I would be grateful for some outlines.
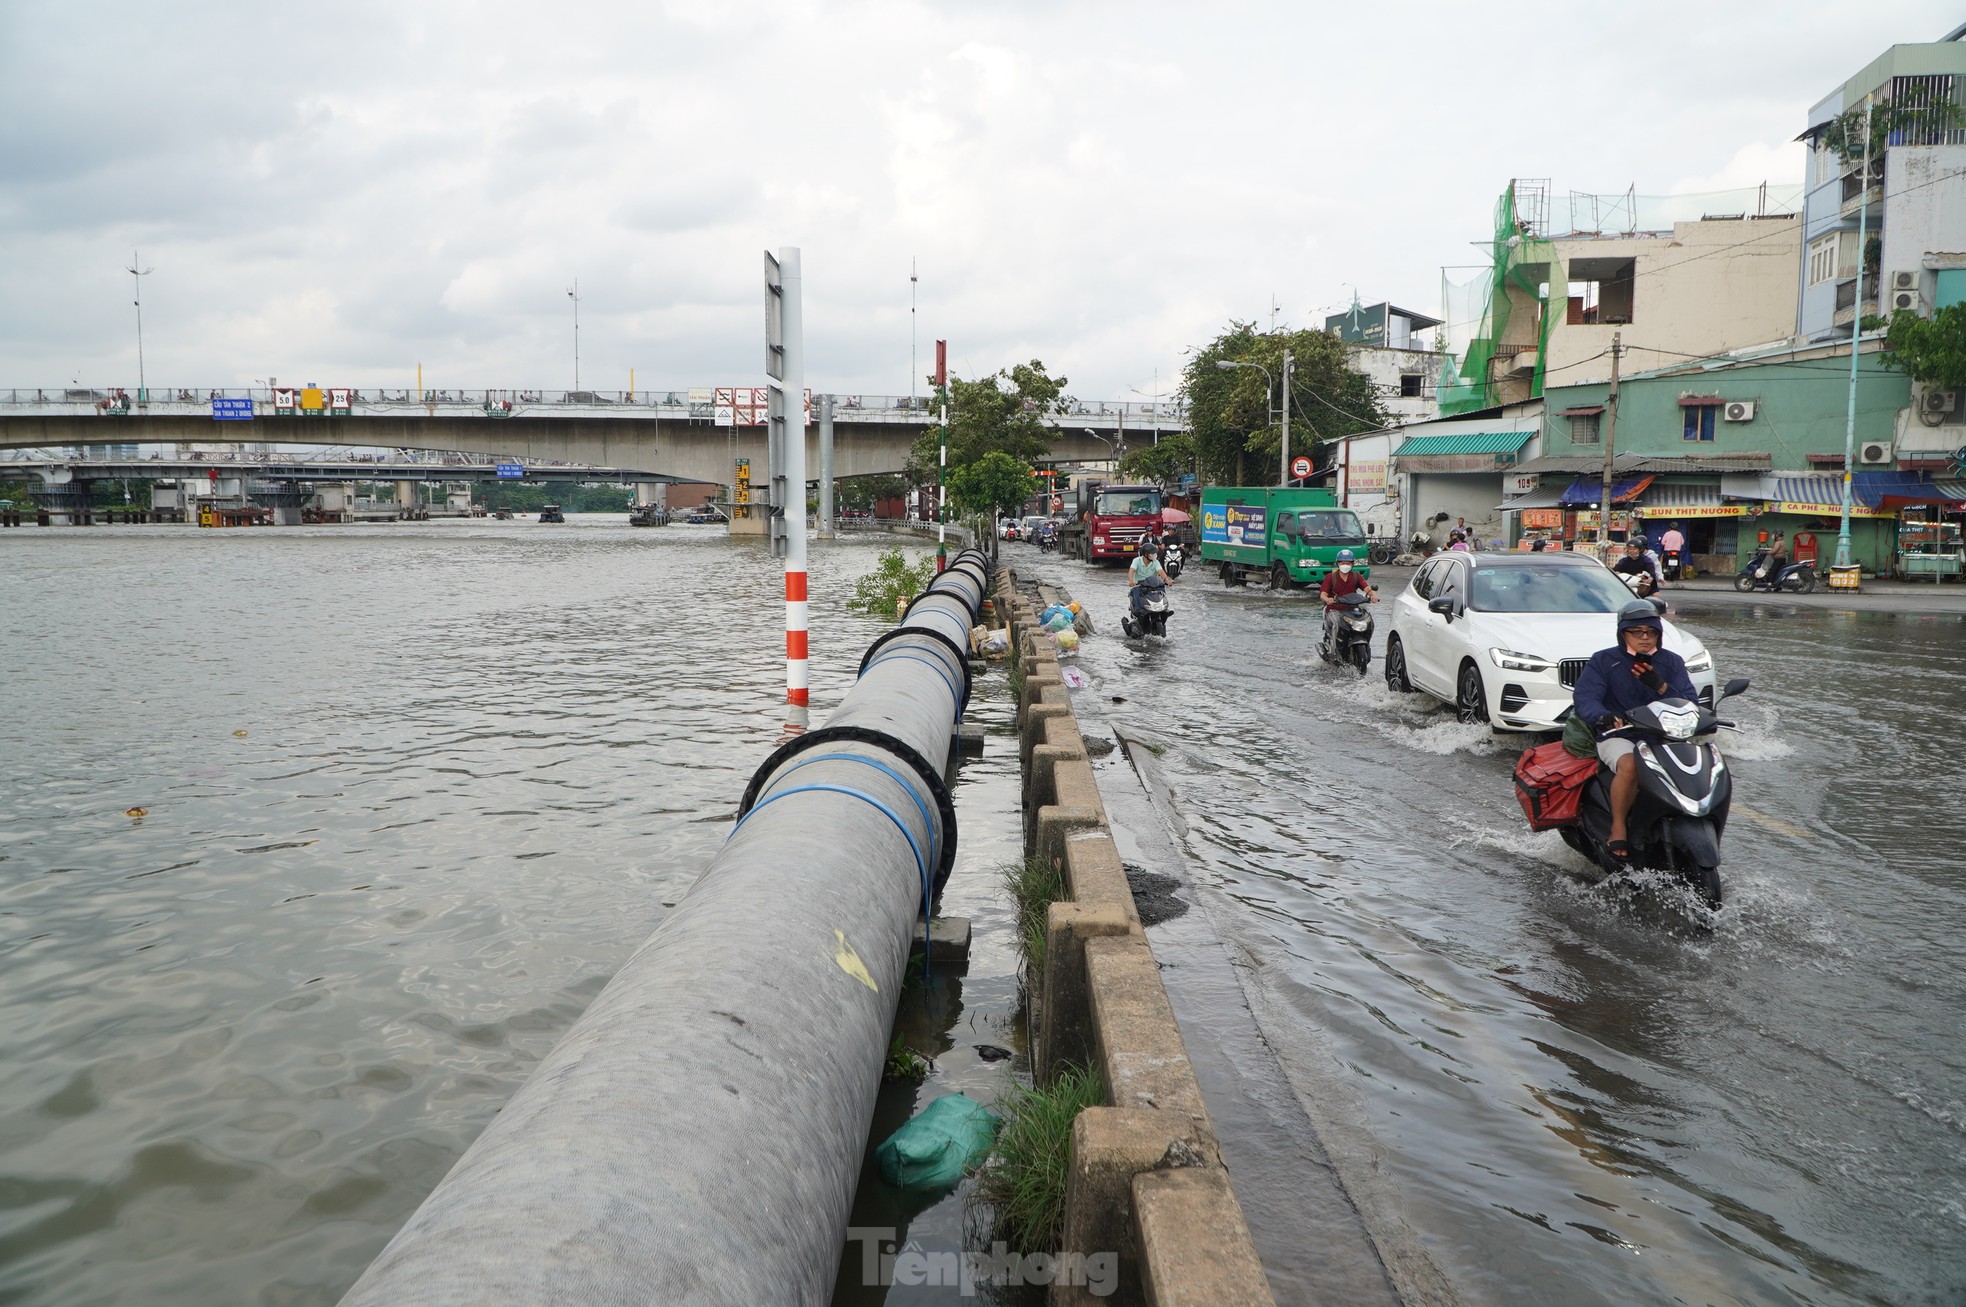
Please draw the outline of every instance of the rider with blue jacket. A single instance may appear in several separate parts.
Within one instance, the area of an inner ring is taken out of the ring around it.
[[[1638,793],[1637,761],[1631,739],[1609,733],[1624,725],[1624,716],[1629,710],[1669,696],[1694,701],[1697,695],[1682,657],[1662,648],[1663,622],[1652,602],[1640,600],[1628,604],[1617,614],[1617,644],[1593,654],[1575,684],[1572,710],[1596,732],[1599,759],[1613,773],[1610,788],[1611,825],[1608,850],[1615,857],[1630,856],[1626,821]]]

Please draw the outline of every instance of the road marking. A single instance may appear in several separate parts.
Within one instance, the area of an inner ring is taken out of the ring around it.
[[[1759,812],[1745,805],[1735,802],[1730,805],[1730,813],[1742,815],[1762,825],[1799,841],[1807,841],[1810,837],[1800,829],[1788,823]]]

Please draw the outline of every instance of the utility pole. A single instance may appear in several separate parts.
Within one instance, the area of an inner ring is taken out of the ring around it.
[[[580,387],[579,376],[579,307],[578,282],[576,278],[572,287],[566,292],[573,303],[574,319],[574,332],[573,336],[574,352],[574,390],[578,391]]]
[[[1607,403],[1604,436],[1604,452],[1597,537],[1597,552],[1601,558],[1608,551],[1615,445],[1615,434],[1620,375],[1621,333],[1615,333],[1611,350],[1612,358],[1610,388]]]
[[[1857,245],[1856,293],[1852,313],[1850,369],[1846,403],[1846,440],[1842,482],[1842,502],[1834,567],[1845,568],[1852,565],[1850,527],[1853,488],[1854,426],[1862,313],[1868,194],[1870,178],[1870,148],[1873,99],[1867,94],[1865,104],[1863,160],[1860,175],[1860,220]]]
[[[139,384],[138,403],[147,403],[145,384],[141,318],[140,288],[142,276],[148,275],[155,269],[140,267],[140,259],[133,249],[133,262],[127,269],[132,275],[135,289],[134,299],[136,312],[137,340],[139,357]]]
[[[938,546],[936,558],[936,569],[939,574],[947,567],[946,529],[947,517],[946,473],[948,445],[948,409],[947,340],[936,340],[936,384],[942,392],[942,403],[940,407],[940,440],[937,485],[938,515]]]
[[[1283,352],[1282,376],[1281,463],[1281,474],[1280,485],[1287,486],[1290,482],[1291,449],[1290,444],[1290,406],[1291,384],[1294,362],[1290,349],[1286,347]]]
[[[912,416],[916,408],[917,364],[917,296],[918,278],[915,259],[911,256],[911,273],[910,277],[911,289],[910,322],[911,334],[910,387],[910,400],[909,411]]]

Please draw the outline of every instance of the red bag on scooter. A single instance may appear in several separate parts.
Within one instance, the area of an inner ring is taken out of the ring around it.
[[[1569,752],[1561,740],[1524,750],[1514,771],[1517,797],[1533,830],[1544,831],[1572,824],[1577,821],[1584,787],[1596,772],[1599,764],[1595,756],[1580,758]]]

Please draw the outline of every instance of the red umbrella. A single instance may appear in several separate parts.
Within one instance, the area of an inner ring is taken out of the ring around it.
[[[1164,508],[1161,513],[1164,524],[1169,525],[1186,524],[1192,520],[1191,515],[1182,510],[1171,508]]]

